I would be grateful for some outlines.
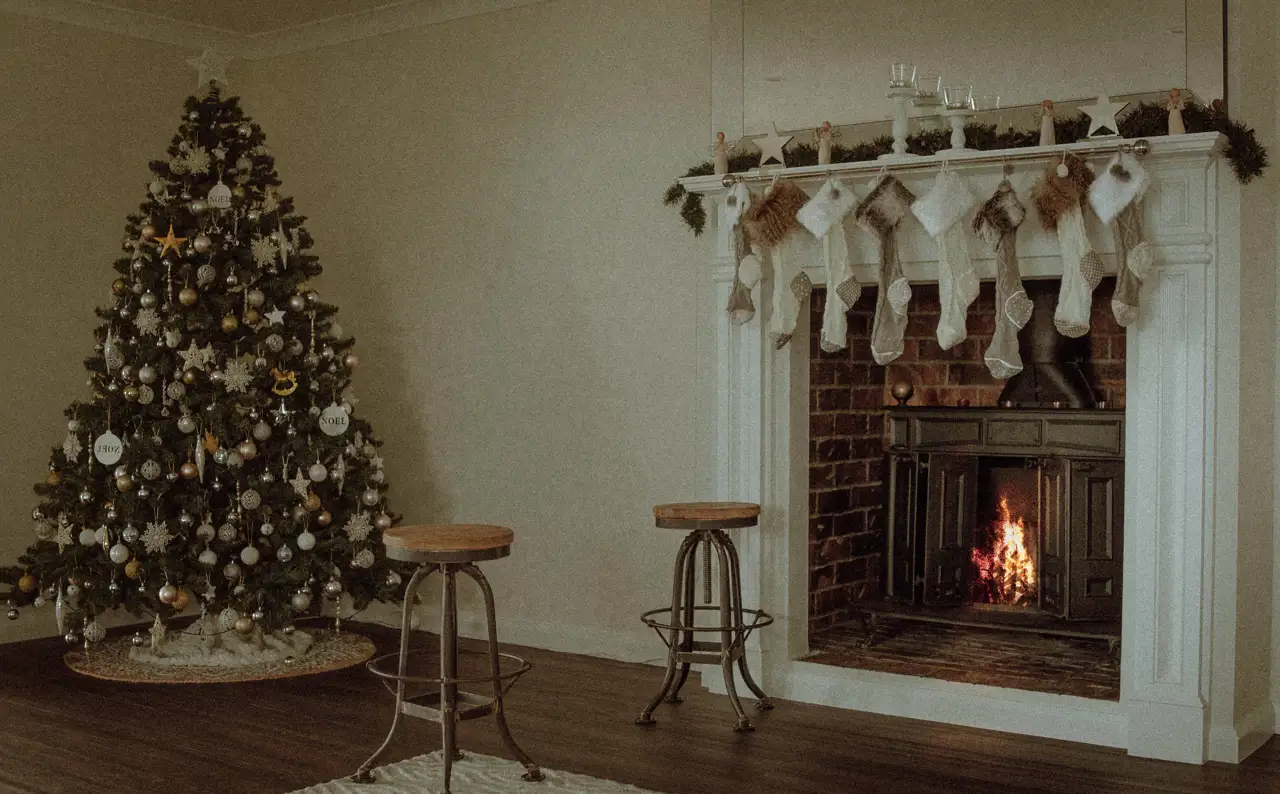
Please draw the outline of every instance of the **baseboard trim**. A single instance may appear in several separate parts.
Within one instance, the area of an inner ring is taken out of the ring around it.
[[[1276,733],[1276,705],[1268,701],[1263,703],[1232,726],[1215,726],[1210,729],[1209,740],[1209,760],[1226,763],[1237,764],[1243,761],[1256,751]]]

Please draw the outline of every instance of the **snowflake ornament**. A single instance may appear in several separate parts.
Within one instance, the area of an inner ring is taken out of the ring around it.
[[[279,251],[275,242],[268,237],[260,237],[254,239],[251,244],[251,248],[254,260],[257,265],[261,267],[266,267],[274,264],[277,255]]]
[[[58,520],[58,528],[52,540],[59,546],[60,553],[67,546],[72,545],[72,528],[66,521],[65,514],[61,514]]]
[[[173,537],[168,530],[166,521],[148,522],[147,529],[142,536],[144,547],[148,553],[157,554],[162,553]]]
[[[366,515],[362,512],[357,512],[348,520],[343,529],[351,542],[356,543],[362,542],[367,539],[373,530],[373,526]]]
[[[211,157],[209,151],[202,146],[196,146],[186,155],[185,162],[187,170],[193,174],[203,174],[208,173],[211,163]]]
[[[161,321],[158,313],[152,308],[143,308],[138,311],[134,318],[134,322],[140,334],[150,336],[158,336]]]
[[[69,432],[62,445],[62,450],[65,457],[69,462],[77,462],[83,447],[77,435]]]
[[[228,392],[246,392],[253,380],[250,367],[250,359],[244,357],[228,361],[224,369],[223,383]]]

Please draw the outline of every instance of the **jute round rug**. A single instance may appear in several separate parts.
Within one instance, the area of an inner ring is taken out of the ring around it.
[[[305,655],[291,660],[233,667],[189,665],[155,665],[130,659],[131,639],[128,635],[110,638],[90,648],[88,653],[81,649],[65,654],[64,661],[70,670],[95,678],[128,683],[181,684],[204,684],[258,681],[310,675],[342,669],[366,662],[375,654],[374,643],[363,635],[345,631],[336,635],[330,631],[309,630],[316,641]]]
[[[534,783],[521,780],[525,769],[514,761],[478,754],[467,753],[464,749],[465,758],[454,763],[451,789],[462,794],[534,794],[553,792],[560,794],[657,794],[629,785],[567,772],[561,772],[543,767],[544,781]],[[302,789],[291,794],[423,794],[442,791],[442,751],[375,768],[375,783],[361,784],[344,778]]]

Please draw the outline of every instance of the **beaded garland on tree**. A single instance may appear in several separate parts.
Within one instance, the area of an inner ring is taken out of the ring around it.
[[[52,453],[50,473],[35,490],[43,501],[33,512],[37,540],[12,568],[0,570],[0,580],[15,586],[9,609],[57,600],[60,629],[70,642],[101,640],[97,616],[116,607],[167,621],[197,598],[206,625],[252,637],[291,627],[294,620],[323,606],[313,588],[332,601],[349,594],[353,608],[401,597],[403,565],[386,559],[380,534],[397,520],[386,504],[380,444],[368,423],[354,417],[350,381],[358,360],[330,305],[308,285],[322,270],[292,199],[284,196],[261,129],[212,83],[206,96],[186,100],[183,119],[164,160],[151,162],[150,197],[130,217],[109,305],[98,310],[97,351],[85,361],[94,398],[68,407],[68,435]]]

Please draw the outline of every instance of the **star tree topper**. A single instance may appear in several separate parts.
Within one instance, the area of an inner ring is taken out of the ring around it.
[[[1108,96],[1104,94],[1099,96],[1093,105],[1081,105],[1079,109],[1090,117],[1090,125],[1086,137],[1096,137],[1100,129],[1110,130],[1102,136],[1119,135],[1116,117],[1130,102],[1112,102]]]
[[[204,88],[211,82],[215,82],[222,86],[227,85],[227,67],[232,57],[218,52],[211,48],[204,50],[198,58],[187,59],[187,63],[199,71],[199,79],[198,88]]]
[[[775,160],[785,168],[786,164],[783,147],[792,140],[794,136],[781,136],[777,130],[776,124],[772,124],[772,134],[751,138],[761,152],[760,166],[763,166],[771,160]]]

